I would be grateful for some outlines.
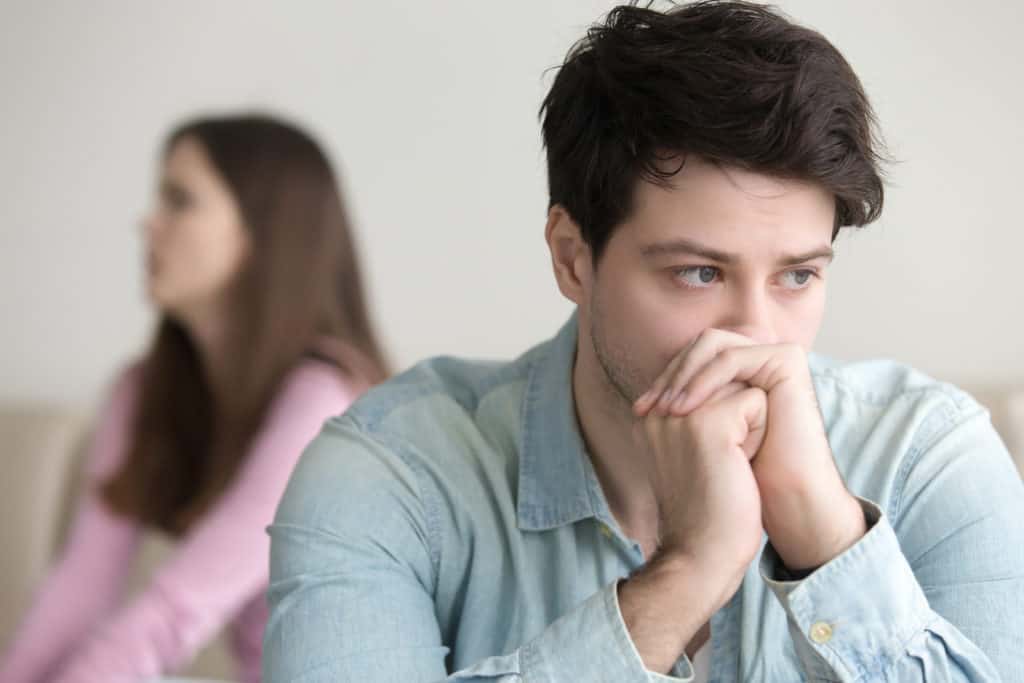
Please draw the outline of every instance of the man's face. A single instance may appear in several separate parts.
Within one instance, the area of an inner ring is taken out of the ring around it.
[[[740,333],[762,344],[795,343],[809,350],[820,326],[825,302],[825,270],[831,259],[831,239],[835,210],[833,197],[821,187],[804,182],[775,178],[733,168],[724,168],[691,156],[667,189],[643,181],[638,184],[632,216],[617,227],[595,269],[583,278],[579,317],[582,344],[587,332],[600,366],[615,391],[629,404],[647,389],[672,358],[708,327]]]

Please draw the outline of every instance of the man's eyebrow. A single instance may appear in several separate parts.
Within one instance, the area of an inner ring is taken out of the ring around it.
[[[641,252],[644,257],[653,257],[669,255],[690,255],[705,258],[711,261],[728,264],[738,260],[736,256],[686,239],[679,239],[670,241],[653,243],[643,247]]]
[[[831,262],[834,257],[834,250],[830,247],[822,247],[805,253],[790,255],[786,255],[778,259],[777,263],[781,266],[790,266],[824,258]]]
[[[644,246],[641,250],[643,257],[655,257],[669,255],[688,255],[700,257],[715,262],[725,264],[732,264],[740,260],[737,255],[715,249],[687,239],[679,239],[670,241],[654,243]],[[830,262],[834,256],[834,250],[830,247],[826,246],[802,253],[782,256],[776,261],[779,266],[791,266],[826,257]]]

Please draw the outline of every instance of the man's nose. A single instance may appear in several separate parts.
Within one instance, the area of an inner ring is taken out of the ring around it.
[[[759,288],[745,288],[736,292],[735,296],[727,303],[728,309],[724,313],[717,327],[749,338],[760,344],[770,344],[777,343],[777,334],[774,328],[772,312],[772,302],[765,292]]]

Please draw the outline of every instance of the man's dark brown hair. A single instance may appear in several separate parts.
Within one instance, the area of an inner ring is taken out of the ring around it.
[[[842,226],[861,226],[877,219],[882,209],[884,193],[874,114],[858,78],[840,52],[818,32],[796,25],[775,9],[755,3],[711,0],[676,6],[665,12],[632,5],[616,7],[569,51],[540,110],[547,157],[550,205],[561,204],[579,226],[596,264],[616,226],[629,217],[637,180],[666,185],[679,167],[664,162],[694,154],[716,163],[777,176],[816,182],[835,196],[836,211],[833,239]]]

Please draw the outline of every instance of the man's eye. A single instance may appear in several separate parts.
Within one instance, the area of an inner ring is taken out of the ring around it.
[[[783,286],[789,289],[797,290],[805,288],[810,282],[812,278],[818,276],[815,271],[808,269],[802,269],[798,270],[788,271],[783,274]]]
[[[700,288],[706,288],[712,284],[716,280],[720,273],[718,268],[710,266],[694,266],[676,269],[675,274],[677,278],[687,287]]]

